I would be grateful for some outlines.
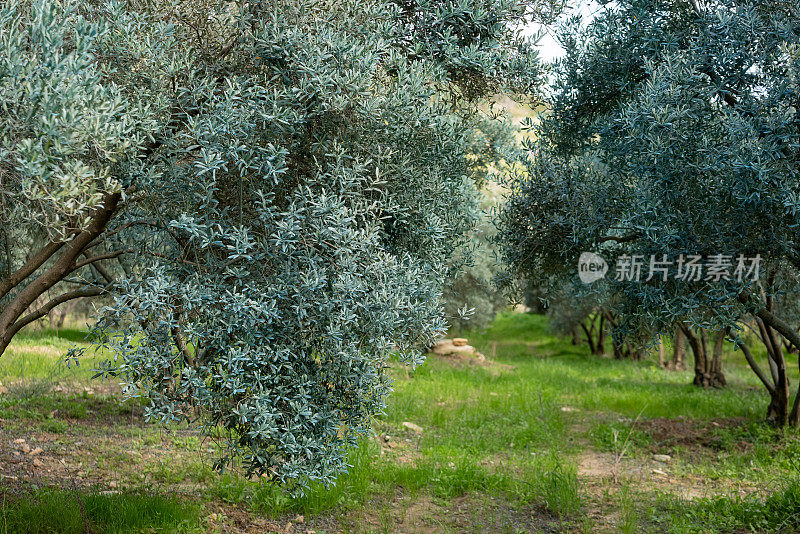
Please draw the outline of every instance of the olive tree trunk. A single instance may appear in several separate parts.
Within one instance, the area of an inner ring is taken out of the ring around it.
[[[673,370],[681,370],[685,369],[686,336],[681,328],[675,328],[674,343],[672,360],[668,365],[668,369]]]
[[[710,387],[722,387],[727,383],[721,368],[721,357],[722,341],[724,341],[724,333],[719,341],[719,351],[716,350],[716,343],[714,353],[710,354],[708,348],[708,335],[705,329],[700,329],[696,332],[686,326],[682,325],[680,327],[689,343],[694,359],[694,375],[693,384],[699,387],[707,388]]]
[[[41,299],[60,282],[76,271],[104,260],[118,257],[122,251],[92,255],[90,251],[103,241],[103,235],[119,204],[121,195],[117,193],[106,196],[102,206],[93,212],[89,223],[84,229],[75,231],[62,241],[51,241],[35,252],[29,255],[25,262],[16,270],[9,269],[0,280],[0,357],[4,353],[14,336],[24,327],[45,316],[61,304],[80,298],[97,296],[103,293],[104,287],[100,285],[62,292],[48,299]]]

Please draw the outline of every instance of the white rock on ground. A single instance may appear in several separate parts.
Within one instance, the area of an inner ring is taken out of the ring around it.
[[[443,339],[431,348],[430,352],[442,356],[455,355],[475,357],[478,361],[485,361],[485,357],[480,353],[471,345],[455,345],[451,339]]]

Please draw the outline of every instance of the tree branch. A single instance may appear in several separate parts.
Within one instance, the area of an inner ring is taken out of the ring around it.
[[[600,242],[615,241],[613,242],[623,243],[633,241],[639,238],[643,234],[636,233],[638,234],[632,234],[625,236],[607,236],[600,238]]]
[[[23,317],[13,324],[9,329],[8,337],[12,337],[23,327],[45,316],[57,306],[61,304],[78,298],[98,296],[102,294],[107,288],[91,288],[83,290],[77,290],[65,293],[57,297],[52,299],[33,312]]]
[[[85,252],[86,259],[75,264],[70,272],[73,272],[87,265],[103,260],[116,258],[125,253],[132,252],[132,249],[125,249],[101,255],[90,257]],[[106,278],[105,274],[103,277]],[[100,271],[102,276],[102,271]],[[112,280],[108,280],[109,282]]]
[[[764,385],[771,395],[774,394],[775,390],[774,386],[769,381],[755,361],[751,352],[747,346],[744,343],[736,344],[742,351],[747,361],[751,368]]]
[[[783,336],[797,349],[800,349],[800,334],[796,331],[787,323],[764,308],[761,308],[754,314],[761,319],[768,325],[779,332]],[[742,293],[738,298],[744,304],[748,304],[749,300],[748,296]]]
[[[0,299],[5,296],[15,287],[33,273],[60,249],[66,243],[62,242],[50,242],[32,257],[19,269],[5,278],[0,283]]]
[[[195,363],[184,337],[182,328],[180,324],[182,313],[182,307],[178,306],[176,313],[176,325],[171,328],[171,334],[175,341],[176,345],[183,357],[185,361],[189,366],[194,367]]]
[[[82,253],[86,245],[101,235],[105,230],[108,223],[117,211],[121,197],[121,193],[113,193],[106,196],[102,206],[96,208],[91,215],[92,219],[87,228],[79,233],[67,243],[57,243],[47,247],[50,256],[63,247],[63,251],[51,266],[17,293],[12,301],[0,310],[0,355],[4,351],[11,339],[18,329],[12,331],[12,327],[17,325],[19,317],[42,295],[69,274],[76,260]],[[45,256],[41,250],[36,256]],[[40,266],[46,259],[36,258],[41,260]],[[26,269],[30,269],[30,265],[26,265]]]

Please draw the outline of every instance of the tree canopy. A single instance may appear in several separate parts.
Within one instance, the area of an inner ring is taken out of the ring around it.
[[[598,253],[611,263],[605,279],[583,287],[586,292],[607,293],[607,305],[623,318],[617,333],[633,335],[669,331],[675,325],[735,333],[744,319],[751,315],[766,326],[765,340],[776,333],[800,349],[794,313],[780,315],[773,302],[788,290],[796,291],[800,252],[800,206],[797,193],[800,179],[800,117],[798,113],[800,58],[800,4],[794,1],[690,0],[624,0],[605,3],[591,21],[569,20],[562,35],[567,54],[557,63],[550,108],[535,129],[536,135],[525,170],[510,185],[512,192],[500,216],[506,256],[515,271],[533,279],[573,277],[582,252]],[[614,259],[640,263],[645,272],[639,281],[617,274]],[[677,276],[689,257],[697,258],[704,271],[701,276]],[[648,280],[647,268],[652,257],[664,270]],[[741,261],[751,277],[736,277]],[[755,257],[760,259],[757,272],[750,271]],[[799,418],[796,402],[792,421]]]
[[[542,81],[531,42],[519,37],[515,27],[541,11],[527,0],[341,1],[277,1],[273,2],[158,0],[99,1],[27,0],[0,8],[0,229],[4,250],[0,260],[0,354],[18,330],[59,304],[79,296],[108,295],[94,334],[117,356],[99,371],[125,380],[128,393],[149,398],[147,417],[160,421],[186,420],[227,441],[218,468],[241,458],[248,472],[282,482],[329,481],[346,467],[345,452],[382,409],[391,386],[385,369],[391,353],[412,364],[421,360],[420,350],[445,329],[440,300],[448,259],[478,219],[475,158],[469,158],[479,101],[501,90],[530,96]]]

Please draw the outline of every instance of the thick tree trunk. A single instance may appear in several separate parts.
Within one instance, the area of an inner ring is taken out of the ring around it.
[[[91,217],[91,221],[85,230],[74,232],[65,242],[51,242],[35,254],[18,270],[8,274],[0,282],[0,299],[7,298],[0,309],[0,357],[4,353],[15,334],[25,326],[46,315],[59,305],[78,298],[96,296],[103,293],[103,288],[93,287],[63,293],[28,311],[32,304],[69,275],[79,269],[100,260],[118,256],[122,252],[90,257],[79,261],[80,257],[101,241],[101,237],[118,208],[121,195],[117,193],[106,196],[103,206],[95,210]],[[32,277],[31,281],[24,285],[25,280]]]
[[[767,390],[770,396],[770,402],[768,406],[766,416],[767,420],[774,423],[779,426],[785,425],[788,418],[787,414],[789,397],[788,381],[783,383],[777,383],[771,380],[771,376],[764,373],[756,362],[749,348],[744,344],[740,344],[739,347],[743,352],[748,363],[756,375],[761,381]]]
[[[767,353],[768,361],[775,386],[767,412],[767,419],[779,426],[783,426],[790,420],[789,408],[790,386],[782,343],[778,340],[778,336],[773,328],[761,319],[756,318]]]
[[[786,322],[772,313],[772,300],[768,297],[764,306],[758,307],[755,313],[760,329],[764,327],[769,335],[770,328],[781,335],[796,349],[800,352],[800,334]],[[771,393],[772,400],[768,409],[768,414],[777,410],[776,424],[780,426],[786,423],[781,423],[780,412],[784,402],[788,403],[789,389],[788,378],[785,372],[785,360],[782,351],[773,351],[770,362],[775,364],[775,387],[776,393]],[[799,388],[786,422],[793,426],[800,426],[800,388]],[[769,356],[774,336],[766,335],[762,332],[762,339],[768,351]],[[745,304],[750,304],[749,297],[744,293],[740,293],[739,300]],[[784,373],[779,372],[782,359],[784,364]],[[784,386],[786,393],[786,402],[783,393]],[[800,357],[798,363],[800,367]]]
[[[725,384],[725,379],[721,369],[721,365],[717,373],[714,369],[714,355],[709,355],[708,348],[708,337],[705,329],[700,329],[698,334],[686,327],[681,325],[684,334],[689,342],[694,359],[694,371],[695,375],[693,381],[694,385],[705,388],[712,387],[723,387]],[[721,348],[720,350],[720,359],[721,357]]]

